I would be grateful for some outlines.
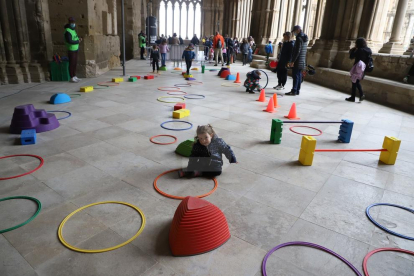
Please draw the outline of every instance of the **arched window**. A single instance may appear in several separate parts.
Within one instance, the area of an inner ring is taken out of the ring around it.
[[[199,38],[201,35],[201,6],[202,0],[160,0],[159,23],[159,28],[160,34],[168,35],[172,36],[174,32],[175,33],[185,39],[191,39],[195,33]]]

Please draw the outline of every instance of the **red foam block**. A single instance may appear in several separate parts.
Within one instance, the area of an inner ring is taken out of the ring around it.
[[[147,75],[149,76],[144,76],[144,79],[154,79],[154,76],[152,75]]]
[[[227,222],[223,213],[219,208],[207,201],[199,198],[189,196],[182,200],[175,213],[171,226],[169,236],[169,242],[172,253],[175,256],[185,256],[201,254],[211,251],[223,245],[226,241],[230,239],[230,234]]]
[[[138,79],[141,79],[141,76],[131,76],[129,77],[134,77]]]
[[[186,108],[186,104],[184,103],[178,103],[174,105],[174,111],[182,109],[185,109]]]

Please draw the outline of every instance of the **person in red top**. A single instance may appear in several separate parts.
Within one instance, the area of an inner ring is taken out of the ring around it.
[[[213,66],[217,66],[218,62],[218,57],[220,54],[222,65],[223,67],[224,65],[223,53],[222,50],[223,50],[225,46],[225,42],[223,36],[220,35],[219,32],[216,32],[216,34],[213,39],[213,46],[215,54],[215,65]]]

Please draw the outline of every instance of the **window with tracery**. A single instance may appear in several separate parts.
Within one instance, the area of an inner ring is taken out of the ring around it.
[[[191,39],[195,33],[200,39],[201,31],[201,6],[202,0],[160,0],[159,21],[159,33],[167,36],[171,36],[175,33],[180,36],[184,39]]]

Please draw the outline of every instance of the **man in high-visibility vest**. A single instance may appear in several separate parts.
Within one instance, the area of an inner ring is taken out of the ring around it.
[[[145,35],[141,30],[141,32],[138,37],[139,39],[139,44],[141,51],[141,60],[145,60],[144,55],[146,44],[146,39]]]
[[[65,30],[64,37],[66,46],[68,50],[69,66],[70,82],[78,82],[82,79],[77,78],[76,75],[77,62],[78,56],[79,44],[82,40],[82,38],[79,38],[75,30],[75,18],[71,17],[68,19],[69,23],[64,26]]]

